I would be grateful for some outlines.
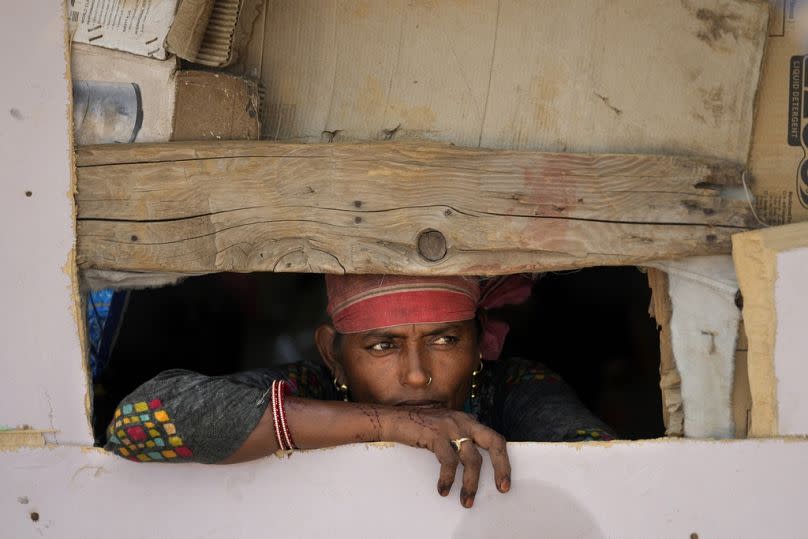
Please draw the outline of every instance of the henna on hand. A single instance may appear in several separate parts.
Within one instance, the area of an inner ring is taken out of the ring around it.
[[[495,473],[495,482],[499,491],[504,493],[510,489],[510,466],[505,438],[493,430],[481,424],[471,415],[455,410],[402,407],[384,415],[389,424],[384,430],[389,439],[415,447],[426,448],[434,453],[441,465],[437,488],[440,496],[447,496],[452,487],[458,465],[463,464],[463,477],[460,495],[461,503],[466,508],[472,508],[478,487],[481,466],[483,461],[478,447],[488,450]],[[451,446],[451,441],[465,437],[469,438],[457,451]]]

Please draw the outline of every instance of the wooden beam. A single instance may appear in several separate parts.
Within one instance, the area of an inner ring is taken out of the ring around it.
[[[752,227],[753,218],[745,202],[722,197],[724,187],[740,185],[741,167],[714,159],[652,155],[595,155],[464,149],[435,143],[301,144],[238,141],[234,142],[109,145],[78,149],[78,262],[80,267],[123,271],[188,273],[269,271],[431,274],[494,274],[565,269],[599,265],[632,265],[648,260],[730,252],[730,234]]]

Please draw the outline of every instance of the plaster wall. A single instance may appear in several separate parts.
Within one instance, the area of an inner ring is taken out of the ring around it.
[[[34,0],[17,3],[0,18],[0,56],[3,76],[0,86],[0,257],[0,402],[0,427],[27,426],[38,429],[59,431],[48,438],[59,443],[88,444],[92,439],[86,411],[88,391],[75,309],[73,248],[75,240],[72,195],[72,138],[70,134],[70,89],[67,59],[65,9],[61,0]]]
[[[4,537],[98,537],[106,534],[117,538],[208,537],[419,537],[493,538],[498,537],[692,537],[804,537],[804,500],[808,490],[808,451],[805,443],[779,440],[748,440],[731,442],[677,441],[608,444],[509,444],[514,473],[511,493],[502,495],[495,490],[489,461],[484,462],[480,490],[472,510],[460,507],[457,484],[446,499],[435,492],[439,465],[429,452],[406,447],[351,446],[293,454],[290,458],[269,457],[260,461],[232,466],[138,464],[94,450],[66,447],[0,454],[0,520]],[[37,512],[39,520],[33,523],[30,513]]]
[[[0,537],[255,537],[259,536],[398,537],[495,537],[531,535],[597,537],[688,537],[692,532],[704,537],[788,537],[804,535],[802,502],[808,494],[808,445],[805,441],[755,440],[729,442],[669,441],[580,445],[558,444],[511,444],[514,489],[507,495],[496,494],[487,460],[475,509],[460,508],[457,485],[446,500],[436,495],[437,461],[426,451],[403,447],[358,445],[296,454],[286,459],[271,458],[234,466],[134,464],[92,448],[86,408],[87,386],[72,277],[74,230],[71,185],[72,169],[64,11],[62,0],[33,0],[16,4],[12,14],[0,18],[0,55],[5,76],[0,87],[0,156],[3,164],[0,185],[0,283],[0,424],[57,430],[52,447],[0,450]],[[788,306],[795,320],[780,331],[797,333],[805,312]],[[799,355],[798,345],[782,353]]]
[[[778,426],[780,435],[808,435],[808,393],[805,382],[808,378],[808,330],[805,325],[808,318],[808,279],[805,272],[808,267],[808,246],[778,253],[776,263],[777,275],[774,287],[776,311],[776,336],[774,348],[774,368],[777,379]]]

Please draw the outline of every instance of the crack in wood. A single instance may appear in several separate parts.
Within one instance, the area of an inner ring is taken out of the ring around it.
[[[191,158],[181,158],[170,160],[160,160],[138,161],[85,164],[78,164],[77,169],[90,168],[149,165],[164,164],[218,160],[249,159],[330,159],[334,156],[324,155],[238,155],[234,156],[224,156]]]
[[[731,232],[748,229],[746,204],[723,198],[720,190],[728,183],[740,184],[740,166],[711,159],[673,156],[571,154],[465,149],[430,143],[390,143],[314,145],[249,142],[124,145],[78,149],[78,256],[82,266],[125,271],[170,271],[181,272],[273,270],[417,273],[422,274],[481,274],[607,264],[634,264],[639,260],[726,253]],[[425,263],[417,249],[418,232],[435,229],[451,240],[451,249],[438,263]],[[137,243],[125,240],[137,235]]]
[[[694,222],[650,221],[636,221],[601,219],[554,215],[530,215],[514,213],[509,214],[483,211],[472,213],[465,212],[452,208],[455,212],[475,218],[486,217],[503,217],[536,220],[559,220],[596,223],[641,226],[699,227],[739,230],[749,230],[748,226]],[[243,223],[216,230],[208,234],[186,238],[190,240],[230,230],[235,228],[265,224],[286,223],[312,223],[327,227],[349,227],[349,226],[322,221],[302,219],[270,219]],[[142,220],[99,218],[80,218],[76,220],[83,222],[152,224],[157,223],[169,223],[173,221],[182,221],[201,217],[194,216],[186,218],[151,220]],[[383,210],[374,210],[374,213],[385,213],[402,211],[420,207],[414,206]],[[344,210],[327,208],[326,210],[340,211]],[[145,245],[150,243],[138,242]]]
[[[77,217],[76,221],[86,222],[137,223],[163,223],[183,221],[204,218],[209,218],[213,216],[247,210],[267,208],[269,206],[253,206],[223,210],[201,214],[168,218],[133,219],[119,218],[91,217]]]

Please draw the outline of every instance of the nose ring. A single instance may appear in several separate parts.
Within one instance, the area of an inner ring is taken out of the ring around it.
[[[429,378],[426,384],[428,387],[431,384],[433,379],[432,376],[429,376]]]

